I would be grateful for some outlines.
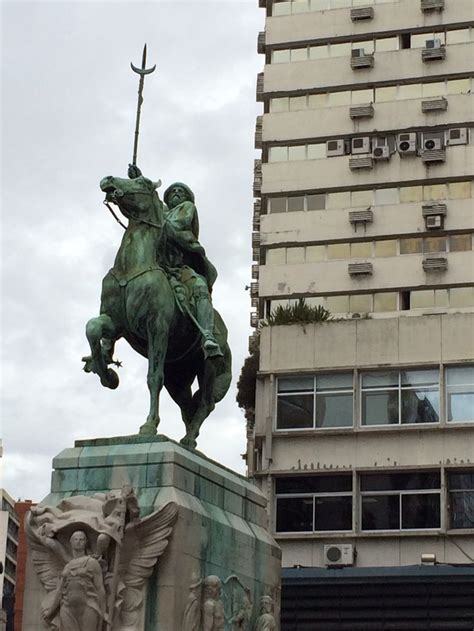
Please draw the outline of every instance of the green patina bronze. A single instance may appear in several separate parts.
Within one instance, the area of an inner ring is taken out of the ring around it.
[[[113,266],[103,280],[100,315],[87,323],[86,332],[92,354],[83,358],[85,371],[97,373],[103,386],[114,389],[119,383],[117,372],[108,366],[120,364],[113,359],[115,341],[124,337],[135,351],[148,358],[147,382],[150,394],[150,407],[148,417],[140,429],[140,434],[155,435],[159,421],[159,396],[163,385],[180,408],[187,432],[181,443],[195,448],[201,425],[228,390],[231,379],[231,355],[227,340],[227,330],[218,312],[212,308],[211,293],[217,273],[199,242],[199,221],[193,193],[186,185],[178,182],[169,186],[164,195],[167,205],[160,200],[156,190],[159,185],[143,176],[136,166],[130,165],[128,179],[106,176],[99,185],[106,194],[106,202],[115,204],[128,223]],[[196,378],[198,386],[194,394],[191,389]]]

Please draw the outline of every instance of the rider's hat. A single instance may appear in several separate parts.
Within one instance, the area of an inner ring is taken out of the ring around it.
[[[188,196],[189,201],[193,202],[194,204],[195,199],[194,194],[190,188],[185,184],[181,182],[174,182],[168,187],[164,193],[163,199],[166,204],[169,205],[168,203],[168,199],[172,189],[178,186],[184,189],[186,192]]]

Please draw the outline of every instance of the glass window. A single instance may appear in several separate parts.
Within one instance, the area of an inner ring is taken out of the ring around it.
[[[323,296],[312,296],[306,298],[306,304],[312,307],[325,306],[325,297]],[[314,246],[317,247],[319,246]]]
[[[410,370],[410,371],[370,373],[361,373],[361,384],[362,424],[367,426],[372,425],[431,423],[439,421],[439,387],[437,370]]]
[[[422,84],[422,96],[427,97],[442,96],[446,94],[446,85],[444,81],[443,82],[427,83]]]
[[[326,301],[326,308],[332,313],[349,313],[349,295],[341,295],[339,296],[327,296]]]
[[[351,196],[351,201],[350,205],[353,207],[363,206],[366,207],[372,205],[373,201],[373,190],[364,190],[362,191],[352,191]]]
[[[284,50],[274,50],[272,53],[272,63],[282,63],[289,62],[290,60],[290,52],[289,48]]]
[[[339,193],[332,193],[328,194],[327,201],[327,209],[335,209],[350,208],[350,192],[341,192]]]
[[[307,145],[307,160],[321,159],[326,158],[326,144],[321,143],[317,144],[311,144]]]
[[[279,477],[275,479],[275,490],[277,495],[280,494],[339,493],[352,491],[352,475],[340,474],[338,475],[320,475]]]
[[[288,2],[278,2],[273,4],[272,9],[272,16],[290,15],[291,11],[291,7],[292,3],[291,1],[286,1]]]
[[[439,472],[432,473],[384,474],[369,474],[361,475],[360,483],[361,493],[361,522],[362,530],[407,530],[439,528],[441,524],[440,517],[441,501]],[[434,490],[428,492],[427,488]]]
[[[366,104],[370,103],[374,101],[374,89],[366,89],[364,90],[356,90],[352,91],[351,96],[351,103],[354,105],[362,104]]]
[[[291,49],[291,52],[290,57],[292,62],[302,61],[306,61],[308,58],[308,50],[305,46],[305,48],[301,48]]]
[[[286,394],[278,397],[277,404],[277,429],[306,429],[313,428],[314,404],[314,398],[313,394]]]
[[[328,106],[334,106],[349,105],[351,102],[351,92],[347,91],[342,91],[338,92],[328,92]]]
[[[351,50],[359,49],[363,49],[366,55],[367,54],[371,54],[374,52],[375,48],[375,41],[376,40],[372,39],[371,40],[367,40],[355,42],[352,42]]]
[[[470,28],[462,29],[457,30],[447,31],[446,36],[446,44],[449,45],[451,44],[466,43],[471,41],[471,37]]]
[[[287,264],[296,264],[304,262],[304,257],[305,247],[291,247],[287,249]]]
[[[307,203],[307,210],[310,211],[317,210],[321,210],[325,209],[326,203],[326,197],[325,193],[320,195],[309,195],[306,197]]]
[[[382,38],[376,40],[376,51],[378,52],[399,50],[399,37],[390,37],[388,38]]]
[[[466,199],[471,197],[471,184],[470,180],[465,182],[461,182],[451,183],[448,185],[449,199]]]
[[[282,197],[280,198],[270,198],[269,201],[269,213],[277,213],[286,212],[286,205],[287,201],[286,197]]]
[[[464,251],[468,251],[472,249],[472,237],[470,233],[469,234],[453,235],[449,236],[449,248],[450,252]]]
[[[375,205],[398,204],[399,202],[399,195],[398,188],[387,188],[383,189],[375,189]]]
[[[448,290],[446,289],[438,289],[436,290],[435,291],[435,306],[438,307],[449,307]]]
[[[323,45],[321,46],[313,46],[309,48],[309,59],[311,60],[328,58],[329,56],[329,46],[327,45]]]
[[[410,187],[401,187],[399,190],[400,199],[400,203],[418,202],[423,200],[423,186],[412,186]]]
[[[424,200],[429,201],[433,201],[442,200],[446,199],[446,195],[447,191],[445,184],[436,185],[424,186]]]
[[[313,496],[309,497],[276,497],[276,532],[313,532],[313,515],[314,511]]]
[[[289,107],[289,101],[288,97],[284,97],[286,98],[274,98],[270,100],[270,111],[273,113],[288,111]]]
[[[286,248],[276,248],[272,249],[268,249],[266,252],[266,265],[282,264],[286,264]]]
[[[397,240],[383,240],[381,241],[375,241],[374,248],[374,257],[384,257],[397,256],[398,243]]]
[[[374,312],[387,312],[396,311],[398,307],[398,294],[394,292],[385,292],[381,293],[375,293],[373,301],[373,308]]]
[[[348,531],[352,530],[352,496],[320,496],[315,498],[315,526],[314,528],[316,532],[331,531]]]
[[[322,93],[318,94],[312,94],[308,96],[308,108],[313,109],[318,109],[326,106],[326,100],[327,94],[325,93]]]
[[[280,162],[288,160],[288,147],[270,147],[269,152],[269,162]]]
[[[417,308],[431,307],[435,306],[435,294],[434,290],[423,290],[419,291],[411,291],[410,307],[414,309]]]
[[[450,527],[455,529],[464,528],[474,528],[474,474],[471,470],[464,472],[448,473],[449,508],[450,516]]]
[[[423,246],[423,240],[420,238],[407,238],[403,239],[400,239],[400,254],[408,254],[421,253]]]
[[[304,209],[304,197],[302,196],[298,196],[296,197],[289,197],[288,200],[288,212],[292,212],[303,211]]]
[[[352,313],[367,313],[372,311],[372,298],[371,294],[360,294],[356,295],[349,295],[349,311]]]
[[[471,78],[462,79],[447,81],[447,94],[468,94],[471,89]]]
[[[309,7],[308,0],[293,0],[292,5],[292,13],[295,14],[304,13],[308,11]]]
[[[310,0],[310,7],[311,11],[314,11],[325,10],[330,8],[330,0]]]
[[[449,291],[449,303],[450,307],[454,308],[456,307],[461,308],[465,307],[474,306],[474,287],[460,287],[458,288],[451,288]]]
[[[446,394],[447,420],[451,422],[463,422],[474,421],[474,366],[466,366],[464,367],[450,367],[446,368]]]
[[[353,394],[352,373],[345,374],[316,375],[316,427],[321,428],[348,427],[353,425]]]
[[[352,4],[352,0],[331,0],[331,7],[332,9],[350,7]]]
[[[305,108],[306,110],[307,100],[306,96],[301,96],[299,97],[290,97],[290,110],[293,111],[304,110]]]
[[[351,54],[351,43],[342,43],[338,44],[330,44],[330,57],[338,57],[345,56],[349,57]]]
[[[306,246],[306,262],[317,262],[325,260],[326,256],[325,247],[324,245],[315,245],[311,246]]]
[[[346,259],[350,258],[350,243],[338,243],[336,244],[328,244],[327,248],[328,256],[328,260],[335,259]]]
[[[304,145],[298,145],[296,146],[292,146],[288,147],[288,159],[291,161],[305,160],[306,158],[306,146]]]
[[[372,258],[372,242],[358,242],[356,243],[351,243],[350,248],[350,254],[351,258]]]
[[[422,98],[422,84],[407,84],[405,85],[399,85],[398,92],[398,99],[403,100],[407,99]]]
[[[411,41],[411,47],[414,48],[425,48],[427,39],[433,39],[433,34],[422,33],[420,34],[412,34]]]
[[[446,251],[446,237],[430,237],[423,239],[423,253],[433,253],[442,252]]]
[[[397,98],[397,86],[390,86],[386,87],[376,88],[375,92],[375,96],[376,102],[384,102],[395,101]]]

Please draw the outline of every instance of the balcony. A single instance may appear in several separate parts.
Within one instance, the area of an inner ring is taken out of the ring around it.
[[[256,119],[256,123],[254,141],[254,146],[257,150],[262,148],[262,135],[263,117],[262,115],[258,115]]]
[[[265,54],[265,31],[262,31],[258,33],[257,44],[257,50],[258,54]]]

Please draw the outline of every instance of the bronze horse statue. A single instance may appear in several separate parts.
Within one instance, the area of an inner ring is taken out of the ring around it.
[[[214,335],[223,354],[207,358],[202,347],[198,325],[190,310],[181,307],[168,268],[167,245],[172,228],[166,220],[166,210],[155,189],[160,185],[141,175],[134,179],[124,179],[108,176],[101,181],[100,186],[108,201],[115,203],[128,221],[113,267],[103,279],[101,298],[100,315],[88,321],[85,329],[92,355],[83,358],[85,371],[97,373],[103,386],[115,389],[119,384],[118,374],[108,366],[119,363],[113,360],[114,343],[121,338],[126,339],[133,349],[148,359],[147,383],[150,395],[150,405],[148,417],[140,429],[140,434],[156,435],[159,422],[159,398],[163,385],[180,408],[187,433],[180,442],[194,448],[202,424],[229,389],[231,378],[231,354],[227,341],[227,330],[218,312],[214,310]],[[197,377],[198,389],[193,393],[191,387]]]

